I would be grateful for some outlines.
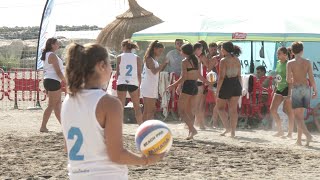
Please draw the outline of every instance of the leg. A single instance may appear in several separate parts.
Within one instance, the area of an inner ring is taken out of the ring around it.
[[[48,105],[44,112],[43,117],[42,124],[40,130],[40,132],[48,132],[48,130],[46,126],[52,112],[56,107],[59,102],[61,103],[61,91],[59,90],[57,91],[48,91]],[[60,114],[59,111],[61,110],[59,110],[56,115],[57,118],[60,123]]]
[[[298,135],[296,144],[298,145],[302,145],[301,138],[302,140],[302,133],[304,133],[305,134],[307,139],[307,143],[306,145],[308,146],[310,141],[312,140],[312,137],[305,125],[304,120],[304,108],[298,108],[294,109],[294,114],[296,121],[298,129]]]
[[[292,135],[294,127],[294,113],[292,109],[292,103],[290,99],[291,98],[286,98],[283,105],[283,109],[285,109],[285,113],[287,114],[288,118],[288,133],[287,137],[292,138]]]
[[[231,130],[231,137],[235,137],[235,131],[237,126],[238,118],[238,114],[237,110],[238,102],[240,97],[238,96],[233,96],[229,101],[229,112],[230,116]]]
[[[156,109],[155,105],[156,99],[154,98],[149,98],[145,97],[143,98],[144,100],[144,106],[142,120],[144,121],[152,119],[154,119],[155,107]]]
[[[129,92],[134,108],[135,112],[135,116],[136,120],[139,125],[142,124],[143,120],[142,122],[142,114],[140,106],[140,92],[139,87],[138,89],[132,92]]]
[[[226,111],[225,111],[227,100],[222,99],[218,98],[217,97],[217,102],[216,106],[217,106],[218,113],[220,117],[224,127],[226,129],[225,132],[221,134],[223,137],[226,133],[230,132],[230,123],[228,119],[228,115]]]
[[[195,134],[197,134],[197,132],[193,125],[194,125],[194,116],[191,110],[191,95],[185,94],[186,93],[181,93],[179,97],[178,106],[179,112],[181,119],[185,122],[188,127],[189,131],[189,136],[188,134],[187,140],[192,139]]]
[[[125,103],[127,91],[117,91],[117,96],[121,102],[124,108],[125,104]]]
[[[215,104],[213,108],[213,112],[212,116],[213,122],[213,128],[218,128],[218,118],[219,118],[217,105]]]
[[[205,99],[205,95],[203,93],[203,86],[198,86],[198,94],[194,97],[195,99],[195,107],[194,105],[195,111],[195,124],[198,124],[200,128],[201,129],[205,129],[204,120],[205,106],[204,108]]]
[[[277,111],[278,111],[278,108],[282,101],[283,101],[283,97],[280,95],[275,93],[273,97],[270,109],[271,114],[276,123],[276,124],[278,131],[274,136],[280,137],[278,136],[283,136],[283,134],[284,134],[282,129],[281,120]]]

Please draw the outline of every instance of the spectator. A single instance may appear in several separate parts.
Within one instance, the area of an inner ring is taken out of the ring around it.
[[[182,59],[184,59],[184,58],[181,54],[181,47],[183,44],[183,40],[181,39],[176,39],[175,42],[175,49],[168,52],[166,56],[166,58],[169,63],[167,67],[167,71],[169,72],[173,72],[174,73],[178,76],[180,76],[181,72]]]

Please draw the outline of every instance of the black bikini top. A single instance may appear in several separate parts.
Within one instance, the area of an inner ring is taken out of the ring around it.
[[[192,63],[188,60],[189,63],[191,64],[192,68],[187,68],[187,72],[190,71],[194,70],[198,70],[198,68],[194,67]]]

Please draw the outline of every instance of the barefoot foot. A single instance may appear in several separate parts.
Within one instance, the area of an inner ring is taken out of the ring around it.
[[[235,132],[231,132],[231,138],[235,138]]]
[[[292,138],[292,133],[288,133],[286,137],[290,138],[291,140]]]
[[[189,134],[187,138],[186,139],[186,140],[190,140],[193,139],[193,135],[194,137],[197,133],[197,131],[195,130],[190,132],[189,133]]]
[[[40,128],[40,132],[43,132],[46,133],[50,131],[46,128]]]
[[[228,133],[232,131],[230,129],[226,129],[224,133],[223,131],[222,135],[221,133],[220,136],[224,136]]]
[[[299,146],[303,146],[302,145],[301,141],[297,141],[295,144],[295,145]]]
[[[307,137],[306,142],[306,146],[309,146],[310,144],[311,141],[312,143],[312,136],[311,135]]]
[[[285,134],[281,131],[279,132],[278,132],[272,136],[276,137],[280,137],[284,135]]]

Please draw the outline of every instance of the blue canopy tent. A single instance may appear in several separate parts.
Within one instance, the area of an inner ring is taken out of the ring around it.
[[[234,43],[240,46],[243,52],[240,57],[243,73],[251,73],[255,66],[262,65],[266,66],[267,70],[274,70],[276,61],[277,61],[275,51],[280,46],[290,46],[291,42],[296,41],[303,41],[305,47],[304,56],[312,61],[313,64],[315,77],[319,89],[320,86],[320,54],[318,50],[320,46],[320,18],[310,17],[287,17],[283,16],[269,17],[247,17],[225,18],[200,16],[200,17],[183,18],[188,20],[186,24],[185,21],[177,20],[168,21],[133,34],[132,39],[136,41],[149,41],[154,40],[165,41],[177,39],[184,39],[192,43],[196,42],[199,40],[204,40],[209,43],[211,42],[224,41],[234,41]],[[263,51],[264,57],[260,55],[261,47],[264,46]]]

